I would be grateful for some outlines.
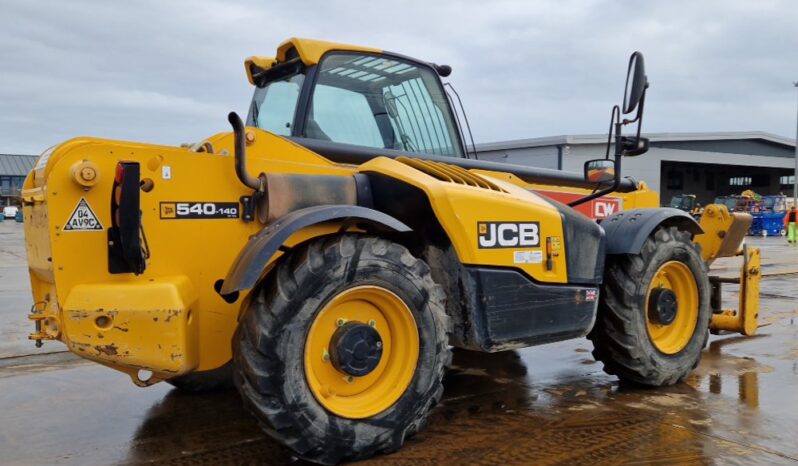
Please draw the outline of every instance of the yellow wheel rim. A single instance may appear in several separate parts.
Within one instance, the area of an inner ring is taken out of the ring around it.
[[[676,354],[685,348],[692,338],[698,318],[698,309],[699,303],[698,288],[693,273],[684,263],[676,261],[669,261],[659,267],[650,284],[646,298],[646,320],[649,337],[656,348],[661,352],[667,354]],[[664,288],[673,291],[676,296],[677,306],[675,318],[668,325],[658,323],[651,318],[649,306],[651,294],[657,288]]]
[[[399,399],[411,383],[416,368],[419,352],[419,338],[415,320],[410,309],[400,297],[388,290],[378,286],[358,286],[339,293],[319,311],[307,335],[304,358],[306,379],[315,398],[324,408],[341,417],[359,419],[373,416],[389,408]],[[357,322],[373,326],[382,340],[382,357],[374,370],[363,377],[353,377],[336,369],[330,359],[330,344],[334,334],[342,323]]]

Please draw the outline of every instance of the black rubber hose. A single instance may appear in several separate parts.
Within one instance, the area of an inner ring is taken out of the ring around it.
[[[234,112],[229,112],[228,119],[233,129],[234,135],[235,167],[238,178],[244,185],[254,190],[259,191],[263,188],[259,178],[254,177],[249,174],[246,167],[246,152],[245,129],[244,124],[240,117]]]

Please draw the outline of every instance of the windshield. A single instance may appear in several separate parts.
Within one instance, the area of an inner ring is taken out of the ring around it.
[[[462,156],[461,146],[447,98],[435,73],[431,69],[392,57],[346,52],[329,53],[321,62],[305,124],[303,137],[364,146],[444,156]]]

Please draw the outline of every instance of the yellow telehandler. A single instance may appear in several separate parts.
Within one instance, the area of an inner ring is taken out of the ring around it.
[[[648,82],[640,52],[630,57],[624,101],[613,109],[607,157],[587,162],[582,174],[479,161],[469,148],[460,123],[465,121],[441,81],[452,68],[372,48],[294,38],[280,44],[275,57],[251,57],[244,64],[255,90],[245,124],[235,112],[227,116],[233,129],[184,148],[81,137],[44,151],[26,180],[23,191],[26,244],[34,302],[34,341],[59,340],[76,354],[125,373],[140,387],[164,381],[186,390],[207,390],[233,385],[266,432],[305,459],[329,465],[398,449],[407,437],[420,430],[443,393],[441,381],[453,347],[493,352],[588,336],[606,371],[630,382],[658,387],[679,382],[697,365],[710,328],[751,333],[756,329],[758,250],[744,250],[740,310],[721,310],[720,285],[730,280],[708,276],[708,264],[717,257],[738,254],[750,217],[709,205],[700,225],[683,211],[658,207],[658,196],[642,183],[621,176],[622,157],[642,155],[649,146],[639,129]],[[610,197],[624,209],[597,222],[576,209]],[[632,136],[622,136],[622,127],[637,123]],[[553,199],[566,195],[568,205]]]

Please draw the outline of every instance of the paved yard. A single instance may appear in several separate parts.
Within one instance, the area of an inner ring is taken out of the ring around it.
[[[605,375],[589,355],[590,343],[582,340],[490,355],[457,351],[446,381],[446,395],[427,430],[412,439],[397,453],[368,460],[365,464],[425,465],[438,464],[618,464],[622,463],[695,464],[798,464],[798,443],[794,442],[798,419],[798,275],[778,275],[798,267],[798,249],[789,248],[781,238],[751,238],[748,243],[762,248],[764,261],[760,318],[762,326],[757,337],[713,336],[699,368],[684,384],[664,389],[645,390],[620,386],[615,378]],[[0,453],[3,464],[90,464],[166,462],[180,464],[283,464],[293,461],[287,452],[264,436],[242,408],[235,392],[195,395],[179,393],[164,383],[145,389],[134,387],[126,376],[65,353],[60,343],[49,343],[37,350],[25,337],[32,327],[24,318],[30,303],[20,223],[4,222],[0,224]],[[736,276],[737,260],[727,259],[717,265],[717,274]],[[732,286],[728,304],[736,305]]]

